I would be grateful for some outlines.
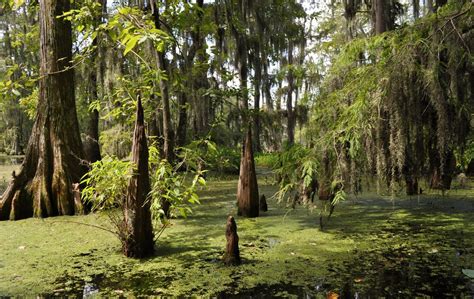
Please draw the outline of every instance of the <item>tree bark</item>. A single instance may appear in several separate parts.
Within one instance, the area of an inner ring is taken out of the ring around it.
[[[420,8],[419,5],[419,0],[412,0],[413,9],[413,13],[414,19],[418,19],[419,17]]]
[[[172,126],[169,90],[168,81],[164,79],[167,74],[167,70],[165,57],[163,52],[156,51],[156,60],[157,68],[161,73],[159,80],[159,88],[161,93],[161,97],[163,106],[163,139],[164,137],[163,149],[164,155],[168,162],[173,163],[174,159],[174,134]],[[161,29],[161,25],[159,11],[155,1],[148,0],[149,2],[149,6],[152,8],[154,23],[156,29]]]
[[[237,265],[241,264],[240,252],[239,251],[238,242],[239,240],[237,232],[237,226],[235,220],[233,216],[229,216],[227,220],[226,227],[226,250],[224,255],[223,260],[226,265]]]
[[[387,14],[386,14],[388,6],[386,2],[388,0],[376,0],[374,1],[375,5],[375,33],[378,34],[384,33],[387,29]]]
[[[45,0],[39,2],[40,30],[40,74],[38,111],[28,145],[25,158],[18,175],[13,177],[0,202],[0,220],[10,219],[15,220],[34,216],[43,217],[74,214],[76,210],[74,200],[73,183],[78,183],[87,169],[80,162],[84,156],[76,113],[74,86],[74,75],[71,67],[72,53],[72,42],[71,23],[58,17],[70,9],[70,0]]]
[[[261,92],[262,73],[260,51],[260,46],[257,41],[254,46],[255,48],[255,56],[253,60],[255,76],[254,77],[254,111],[255,109],[254,118],[254,136],[253,134],[254,139],[253,143],[256,152],[261,152],[262,148],[261,149],[260,134],[261,129],[260,118],[260,103],[261,95],[260,90]]]
[[[434,10],[433,0],[426,0],[426,7],[428,11],[428,13],[432,13],[436,10]]]
[[[266,212],[268,211],[268,207],[265,195],[263,193],[260,198],[259,207],[260,207],[260,211]]]
[[[287,108],[287,126],[288,144],[293,146],[294,142],[294,138],[295,128],[296,119],[293,107],[293,100],[294,82],[294,78],[293,71],[290,69],[293,65],[293,42],[290,40],[288,50],[288,65],[290,68],[288,71],[288,88],[286,108]]]
[[[415,195],[419,194],[419,190],[418,179],[415,177],[407,177],[405,178],[406,186],[406,194],[409,196]]]
[[[151,204],[149,196],[150,190],[150,182],[148,166],[148,149],[144,123],[144,117],[142,104],[140,99],[138,100],[137,115],[133,139],[132,154],[132,162],[136,168],[128,186],[127,195],[124,207],[124,221],[126,230],[125,239],[123,243],[123,253],[128,257],[142,258],[153,254],[154,249],[152,224],[150,208]]]
[[[88,161],[92,163],[101,160],[101,156],[99,144],[99,110],[94,109],[88,113],[87,128],[85,133],[84,148],[85,156]],[[91,54],[92,60],[89,77],[89,104],[90,104],[98,100],[98,82],[97,77],[99,61],[98,37],[95,37],[92,42],[93,50]],[[104,13],[106,9],[106,5],[105,0],[99,0],[97,1],[101,6],[101,13]],[[94,19],[96,29],[101,22],[102,16],[100,15]],[[99,80],[102,84],[103,79]],[[101,76],[103,72],[99,72]]]
[[[237,194],[238,204],[238,215],[248,217],[259,217],[259,197],[258,186],[255,168],[252,144],[252,139],[251,128],[249,126],[243,146],[240,166],[240,170]]]

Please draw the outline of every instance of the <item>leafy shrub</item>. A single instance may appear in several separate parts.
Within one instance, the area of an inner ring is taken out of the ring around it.
[[[256,165],[260,167],[266,167],[271,168],[275,166],[273,165],[277,165],[279,154],[280,153],[260,153],[256,155],[255,160]]]
[[[199,140],[191,142],[188,146],[181,149],[190,157],[193,156],[193,159],[186,159],[189,161],[198,161],[199,163],[195,165],[190,165],[188,161],[187,165],[195,169],[200,169],[204,168],[215,171],[221,174],[238,174],[240,162],[240,153],[238,150],[223,146],[217,146],[214,142],[207,140]]]
[[[159,151],[153,147],[149,148],[149,165],[151,185],[151,190],[149,198],[151,202],[151,209],[153,220],[162,226],[158,235],[169,225],[170,219],[179,215],[185,217],[192,212],[191,205],[200,203],[196,192],[198,187],[204,185],[205,181],[202,176],[203,171],[177,171],[183,166],[179,164],[174,167],[166,161],[159,158]],[[106,156],[102,160],[91,164],[91,169],[83,178],[81,183],[87,185],[82,191],[82,197],[84,201],[92,206],[92,210],[105,212],[114,227],[114,233],[123,241],[123,230],[124,224],[123,212],[127,191],[128,184],[134,170],[132,163],[128,161],[122,161],[116,157]],[[170,218],[165,217],[161,204],[164,198],[170,203]]]

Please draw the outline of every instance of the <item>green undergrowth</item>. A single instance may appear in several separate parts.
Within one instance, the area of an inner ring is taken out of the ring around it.
[[[341,294],[354,293],[378,296],[407,296],[460,295],[469,293],[469,281],[462,273],[462,269],[474,269],[474,189],[454,191],[445,196],[435,193],[409,198],[399,198],[394,201],[369,193],[347,201],[336,207],[335,213],[323,232],[319,230],[318,210],[312,212],[301,206],[292,211],[270,199],[276,188],[266,183],[268,172],[260,174],[260,193],[265,194],[269,203],[269,211],[254,219],[236,217],[243,265],[234,267],[226,267],[221,263],[225,242],[225,226],[227,215],[236,215],[236,179],[223,181],[211,180],[206,190],[200,191],[202,204],[186,219],[175,219],[174,225],[165,231],[156,244],[156,256],[142,260],[124,258],[120,251],[120,243],[113,234],[93,226],[106,227],[107,219],[98,215],[30,219],[13,222],[0,222],[0,296],[36,295],[81,296],[85,285],[94,285],[102,296],[118,295],[217,296],[228,297],[249,294],[263,294],[269,296],[302,296],[306,294],[323,297],[331,291]]]

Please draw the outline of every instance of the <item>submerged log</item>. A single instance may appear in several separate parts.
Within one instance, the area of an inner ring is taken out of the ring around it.
[[[240,166],[240,170],[237,194],[238,206],[238,215],[246,217],[259,217],[259,197],[257,180],[252,145],[252,140],[251,129],[249,126],[243,146]]]
[[[262,194],[260,198],[259,207],[260,205],[260,211],[266,212],[267,210],[268,212],[268,206],[266,200],[266,198],[264,194]]]
[[[123,253],[128,257],[142,258],[153,254],[154,248],[152,225],[149,196],[150,190],[150,182],[148,166],[148,149],[145,131],[143,109],[140,98],[138,101],[137,116],[133,140],[132,153],[132,161],[136,168],[133,175],[130,180],[124,207],[124,227],[126,231],[124,235],[123,246]]]
[[[233,216],[229,216],[227,220],[226,229],[226,248],[225,253],[223,258],[223,262],[227,265],[237,265],[241,264],[240,252],[239,251],[238,242],[239,240],[237,232],[237,226],[235,220]]]

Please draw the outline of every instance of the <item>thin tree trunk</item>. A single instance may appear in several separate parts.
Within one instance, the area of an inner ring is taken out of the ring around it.
[[[260,97],[262,71],[261,64],[260,51],[260,47],[257,42],[255,46],[254,69],[255,73],[254,82],[254,111],[255,109],[254,118],[254,139],[253,143],[256,152],[261,152],[262,148],[261,149],[260,134],[261,129],[260,120],[260,103],[261,95]]]
[[[179,148],[180,147],[184,146],[186,143],[187,130],[188,114],[188,109],[187,104],[188,102],[187,97],[185,92],[181,92],[178,96],[178,108],[179,112],[178,117],[178,122],[177,131],[176,138],[177,136],[176,143]]]
[[[99,144],[99,112],[96,108],[89,112],[87,123],[87,128],[85,133],[84,150],[86,159],[92,163],[101,160],[101,156]],[[98,44],[98,37],[95,37],[92,42],[92,45],[94,49],[91,54],[92,66],[90,69],[89,80],[89,104],[90,104],[98,100],[98,80],[97,76],[100,60]],[[97,0],[101,7],[101,14],[106,12],[106,5],[105,0]],[[102,16],[100,15],[94,20],[96,28],[101,22]],[[98,74],[103,75],[102,70]],[[102,78],[99,82],[103,82]]]
[[[268,73],[268,64],[267,59],[264,55],[263,58],[265,61],[263,67],[264,74],[263,79],[263,85],[265,100],[265,104],[266,108],[270,111],[273,111],[274,107],[273,106],[273,100],[271,94],[271,84],[270,77]]]
[[[384,33],[387,29],[387,22],[386,13],[387,5],[386,0],[375,0],[375,33],[378,34]]]
[[[426,7],[428,11],[428,13],[432,13],[436,10],[434,10],[433,0],[426,0]]]
[[[82,208],[75,206],[74,201],[73,183],[78,183],[86,169],[80,162],[84,155],[80,137],[75,104],[74,81],[74,75],[71,67],[72,53],[72,42],[71,23],[58,17],[70,9],[70,0],[46,0],[39,3],[40,26],[40,74],[38,111],[28,145],[25,159],[21,167],[19,174],[14,176],[0,202],[0,220],[10,219],[15,220],[34,216],[39,217],[45,217],[59,215],[71,215]]]
[[[418,19],[419,17],[419,13],[420,9],[419,4],[419,0],[412,0],[413,9],[413,13],[414,19]]]
[[[288,64],[290,68],[288,71],[288,88],[286,108],[287,108],[287,126],[288,144],[290,145],[294,144],[295,122],[296,118],[295,117],[293,106],[293,102],[294,80],[293,72],[290,67],[293,67],[293,43],[294,42],[290,41],[288,51]]]
[[[127,192],[127,196],[124,207],[124,220],[126,231],[123,246],[123,251],[126,256],[131,257],[141,258],[152,255],[154,250],[152,225],[150,208],[151,204],[149,199],[150,187],[150,182],[148,166],[148,151],[147,140],[145,132],[143,108],[139,97],[138,103],[132,151],[132,162],[136,168],[136,170],[130,181]]]
[[[161,97],[163,106],[163,139],[164,137],[163,149],[164,155],[168,162],[173,163],[174,159],[174,135],[172,126],[170,105],[170,101],[168,81],[164,79],[167,74],[167,69],[163,52],[156,52],[156,60],[157,68],[161,73],[159,80],[159,88],[161,93]],[[161,26],[159,12],[155,1],[148,0],[153,13],[155,28],[161,30]]]

